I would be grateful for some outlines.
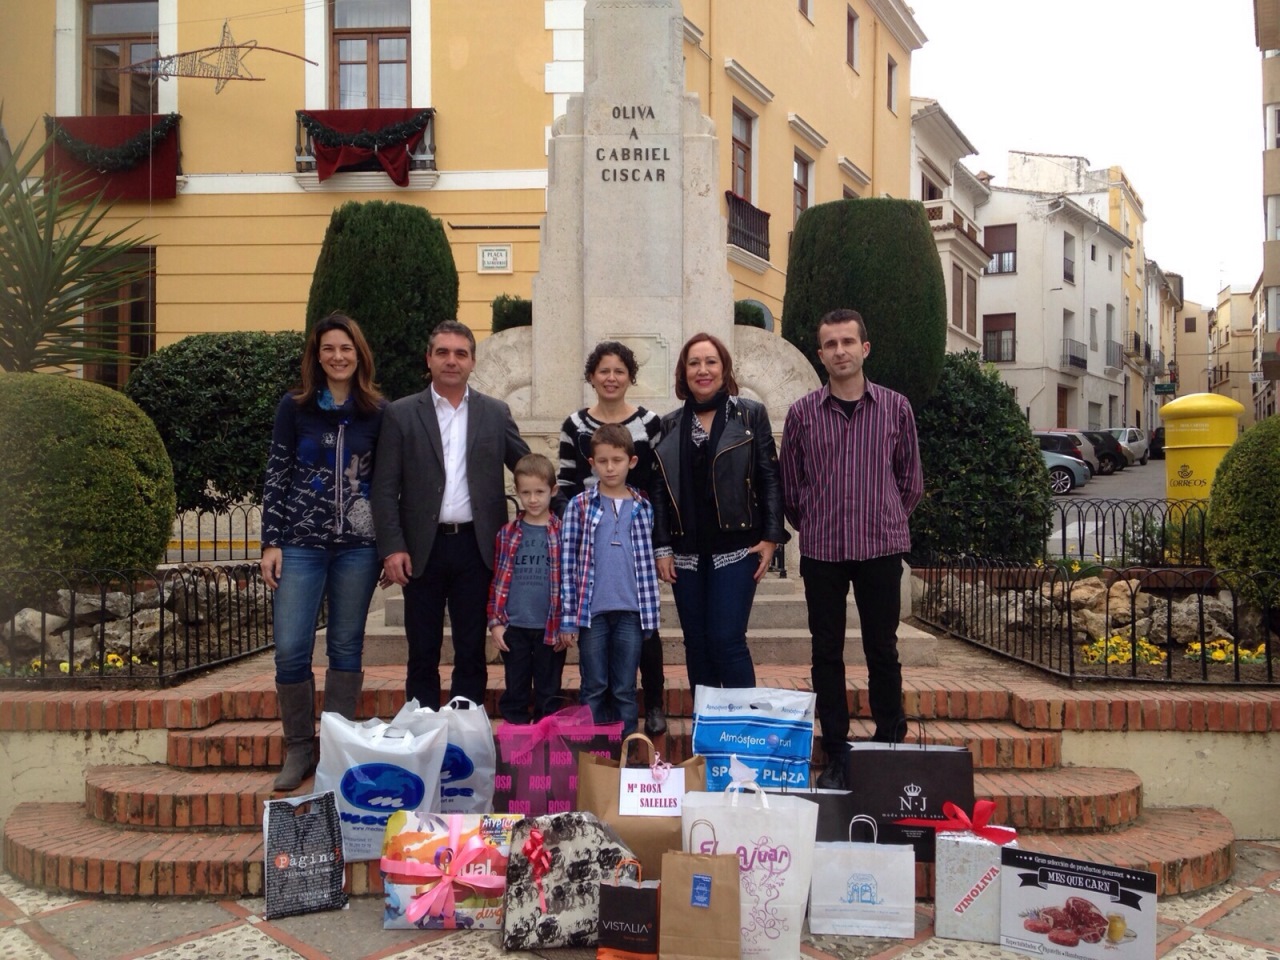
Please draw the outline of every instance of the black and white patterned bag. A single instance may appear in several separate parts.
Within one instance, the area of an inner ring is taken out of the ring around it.
[[[621,839],[591,813],[572,812],[524,819],[513,826],[504,903],[503,948],[509,950],[560,947],[588,947],[597,944],[600,882],[613,877],[618,861],[635,857]]]

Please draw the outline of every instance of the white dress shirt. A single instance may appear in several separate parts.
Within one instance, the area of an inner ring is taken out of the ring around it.
[[[456,408],[446,399],[437,393],[433,385],[430,389],[441,437],[445,471],[445,485],[440,515],[440,523],[464,523],[473,521],[467,478],[466,452],[470,393],[468,386],[464,391],[462,402]]]

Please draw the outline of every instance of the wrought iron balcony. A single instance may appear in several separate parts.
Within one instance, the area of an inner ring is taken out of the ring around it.
[[[1135,331],[1125,334],[1124,345],[1124,351],[1126,356],[1135,357],[1140,355],[1142,351],[1142,339],[1140,334]]]
[[[1080,341],[1064,337],[1061,342],[1060,369],[1064,372],[1078,377],[1087,371],[1087,349],[1086,344]]]
[[[727,190],[725,194],[728,205],[728,242],[764,260],[769,260],[769,222],[770,214],[757,208],[748,201]]]
[[[1063,279],[1068,282],[1075,283],[1075,263],[1072,259],[1064,257],[1063,262]]]
[[[304,121],[303,114],[331,127],[327,132],[334,140],[333,150],[350,141],[350,157],[343,156],[339,169],[344,172],[381,171],[386,166],[376,158],[380,149],[409,146],[409,171],[436,171],[435,151],[434,110],[396,109],[296,111],[295,164],[297,173],[315,172],[317,168],[315,138]],[[360,152],[370,155],[361,159]]]
[[[1123,367],[1123,352],[1121,343],[1113,340],[1109,340],[1105,342],[1105,350],[1106,354],[1105,365],[1107,368],[1118,371]]]

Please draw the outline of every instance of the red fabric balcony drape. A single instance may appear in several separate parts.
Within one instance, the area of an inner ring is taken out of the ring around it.
[[[387,108],[359,110],[318,110],[298,111],[299,118],[310,134],[319,179],[321,183],[341,170],[375,158],[395,184],[403,187],[409,184],[410,154],[422,143],[432,112],[418,108]],[[317,133],[317,123],[324,131]]]
[[[47,129],[54,135],[54,141],[45,157],[45,177],[62,176],[78,183],[69,193],[74,199],[87,198],[102,190],[107,201],[173,199],[176,195],[180,153],[177,115],[131,115],[127,116],[66,117],[46,118]]]

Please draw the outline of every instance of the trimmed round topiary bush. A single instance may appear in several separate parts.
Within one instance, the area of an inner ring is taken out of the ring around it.
[[[973,352],[945,355],[938,387],[928,404],[915,408],[925,489],[924,498],[910,518],[913,557],[920,561],[935,553],[966,555],[1028,563],[1042,555],[1052,516],[1052,500],[1047,473],[1039,448],[1009,386]]]
[[[864,316],[872,349],[864,368],[869,379],[906,395],[917,412],[934,393],[941,371],[946,345],[946,302],[944,278],[926,213],[920,202],[889,199],[848,199],[816,205],[802,212],[795,226],[790,247],[781,334],[808,358],[825,383],[826,373],[818,359],[816,336],[819,318],[833,309],[852,308]]]
[[[172,461],[178,509],[222,510],[235,503],[260,500],[275,411],[282,394],[299,383],[304,335],[296,331],[273,333],[242,331],[193,335],[158,350],[142,362],[131,376],[125,391],[154,422]]]
[[[0,374],[0,447],[10,456],[4,494],[0,501],[0,579],[17,572],[48,568],[63,571],[80,569],[151,570],[163,559],[176,511],[171,463],[155,426],[133,401],[112,389],[77,379],[52,374]]]
[[[522,326],[531,326],[533,321],[532,302],[518,296],[501,294],[492,301],[491,306],[492,311],[491,332],[496,334],[504,330]]]
[[[333,212],[315,268],[306,314],[306,330],[336,309],[357,320],[374,354],[378,384],[389,400],[425,389],[425,354],[430,332],[440,321],[456,319],[458,307],[458,278],[453,255],[441,224],[424,208],[396,202],[372,201],[363,203],[351,201]]]
[[[1240,436],[1226,453],[1216,472],[1209,499],[1206,526],[1206,549],[1214,567],[1251,574],[1263,571],[1280,572],[1280,417],[1273,416],[1256,424]]]

